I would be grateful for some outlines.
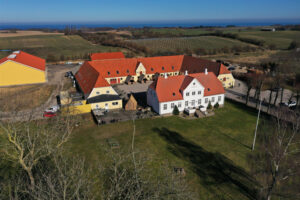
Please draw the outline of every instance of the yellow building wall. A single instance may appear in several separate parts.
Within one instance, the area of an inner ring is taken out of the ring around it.
[[[108,110],[121,109],[122,107],[122,100],[114,100],[116,101],[111,101],[96,103],[91,104],[91,108],[94,110],[95,109],[104,109],[108,108]],[[113,105],[114,102],[115,104],[115,102],[119,103],[117,105]],[[98,108],[97,106],[98,104]]]
[[[229,88],[234,86],[235,80],[233,76],[231,75],[233,74],[222,74],[218,76],[218,78],[222,83],[224,88]],[[225,77],[225,81],[224,79]]]
[[[43,71],[23,65],[19,63],[17,63],[13,61],[7,61],[1,64],[0,65],[0,86],[20,85],[25,84],[43,83],[46,82],[46,73]]]
[[[110,86],[108,87],[104,87],[94,88],[90,94],[88,98],[95,97],[93,96],[98,96],[102,94],[114,94],[118,95],[116,91]]]
[[[68,106],[66,106],[61,109],[63,114],[69,114],[73,115],[78,114],[82,114],[91,112],[91,104],[86,104],[86,100],[82,100],[84,101],[77,101],[72,104]]]

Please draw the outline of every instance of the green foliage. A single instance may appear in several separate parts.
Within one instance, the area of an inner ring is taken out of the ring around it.
[[[218,109],[219,107],[219,103],[217,102],[214,106],[214,108]]]
[[[294,41],[293,40],[290,44],[288,49],[290,50],[298,48],[300,46],[299,42]]]
[[[173,110],[173,115],[179,115],[179,111],[177,106],[176,104]]]
[[[212,109],[212,105],[210,101],[209,102],[207,108],[209,110],[211,110]]]

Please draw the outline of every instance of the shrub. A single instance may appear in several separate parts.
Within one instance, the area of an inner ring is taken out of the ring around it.
[[[174,109],[173,110],[173,115],[179,115],[179,111],[177,106],[175,105]]]
[[[215,107],[216,109],[220,107],[219,106],[218,102],[214,105],[214,109]]]
[[[212,109],[212,106],[210,100],[209,103],[207,107],[208,110]]]

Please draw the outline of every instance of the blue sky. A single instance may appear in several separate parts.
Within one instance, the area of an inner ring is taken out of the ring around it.
[[[125,22],[171,20],[186,20],[199,19],[201,20],[214,19],[284,19],[294,18],[300,19],[300,0],[168,0],[78,0],[0,0],[0,23],[19,22],[114,22]]]

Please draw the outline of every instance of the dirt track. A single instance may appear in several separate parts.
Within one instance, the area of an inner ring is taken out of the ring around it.
[[[10,32],[6,30],[1,30],[0,33],[0,38],[3,37],[13,37],[26,36],[43,35],[63,35],[63,33],[50,33],[39,31],[18,31],[15,33]]]

